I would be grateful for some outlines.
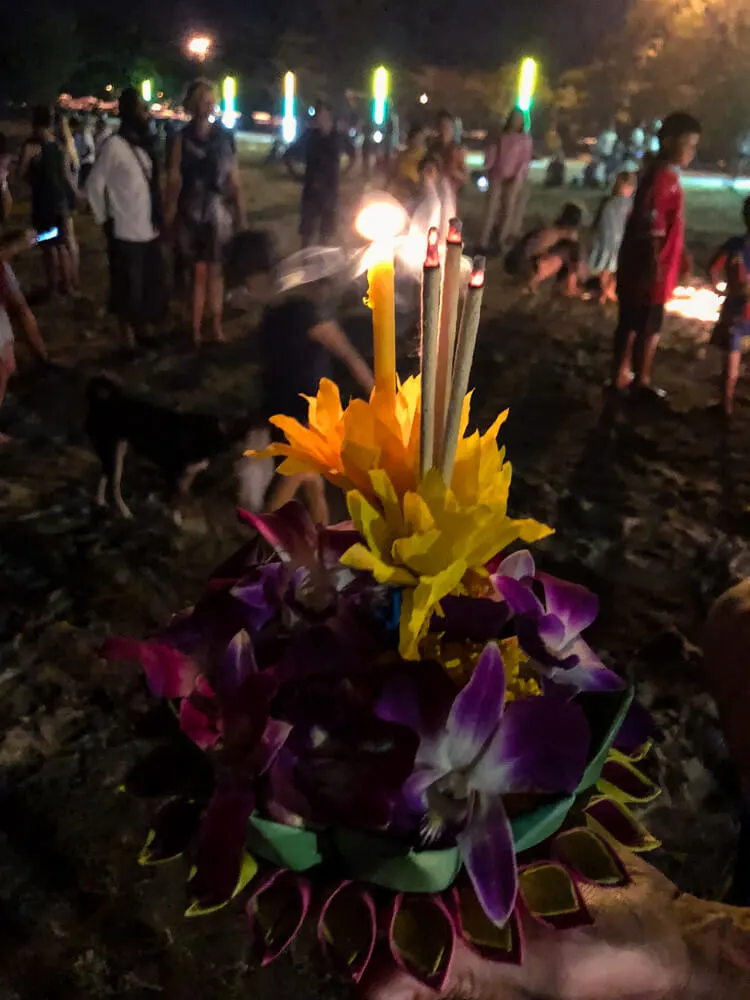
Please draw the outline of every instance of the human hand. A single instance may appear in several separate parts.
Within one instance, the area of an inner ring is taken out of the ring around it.
[[[444,995],[460,1000],[603,1000],[696,1000],[712,993],[723,1000],[737,1000],[750,994],[745,992],[750,966],[750,913],[747,931],[730,917],[745,912],[687,897],[678,897],[675,887],[662,874],[634,857],[627,866],[634,882],[622,890],[582,886],[582,893],[595,922],[592,926],[569,931],[549,931],[529,920],[524,921],[525,944],[523,965],[511,966],[485,960],[459,940]],[[437,995],[394,967],[375,968],[363,981],[364,1000],[430,1000]],[[705,949],[713,927],[715,947]],[[735,973],[737,990],[730,984]]]

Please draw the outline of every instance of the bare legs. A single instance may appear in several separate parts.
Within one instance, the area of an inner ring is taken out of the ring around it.
[[[7,389],[8,383],[10,378],[16,370],[13,343],[7,345],[0,357],[0,406],[1,408]],[[11,440],[9,436],[0,432],[0,445],[8,443]]]
[[[49,295],[55,298],[61,286],[65,295],[71,294],[74,289],[73,261],[68,246],[64,244],[54,246],[44,246],[43,254]]]
[[[722,405],[724,413],[728,416],[732,416],[734,396],[740,370],[740,361],[741,355],[739,351],[732,351],[725,356],[722,377]]]
[[[204,315],[208,312],[211,318],[211,330],[212,338],[219,343],[224,341],[222,322],[223,314],[224,284],[221,264],[198,262],[194,266],[193,279],[191,320],[193,341],[196,347],[202,343],[202,331]]]

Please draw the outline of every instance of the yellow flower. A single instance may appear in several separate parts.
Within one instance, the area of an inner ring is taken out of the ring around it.
[[[435,633],[431,633],[419,644],[422,658],[440,662],[459,688],[464,687],[471,678],[477,662],[485,647],[485,643],[476,643],[461,641],[450,641]],[[541,695],[541,687],[533,677],[526,675],[524,668],[529,658],[521,649],[515,636],[499,641],[506,677],[506,701],[511,702],[517,698]]]
[[[270,421],[285,432],[288,444],[274,444],[258,456],[284,456],[279,470],[282,474],[315,471],[346,491],[350,515],[363,540],[343,555],[344,565],[371,572],[379,583],[404,588],[399,645],[400,654],[409,660],[419,658],[419,644],[443,598],[452,593],[477,595],[487,574],[484,567],[490,559],[516,541],[533,542],[550,534],[552,529],[533,520],[513,520],[506,515],[512,470],[496,440],[508,411],[502,413],[485,433],[465,436],[469,421],[470,393],[464,400],[456,460],[451,483],[447,486],[434,468],[419,480],[419,378],[411,378],[401,384],[395,397],[374,392],[369,402],[354,400],[343,411],[337,386],[323,379],[316,397],[309,399],[309,427],[287,417],[276,416]]]

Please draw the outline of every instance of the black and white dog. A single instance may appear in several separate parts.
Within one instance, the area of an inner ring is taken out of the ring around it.
[[[124,458],[129,447],[137,454],[149,460],[161,470],[170,499],[187,495],[197,474],[208,467],[210,460],[246,438],[253,427],[257,427],[259,422],[253,419],[223,419],[210,415],[194,413],[181,413],[130,395],[111,378],[103,374],[91,380],[87,388],[88,411],[86,421],[86,431],[103,468],[96,495],[98,506],[106,506],[108,498],[108,489],[119,513],[128,519],[133,516],[123,499],[121,489]]]

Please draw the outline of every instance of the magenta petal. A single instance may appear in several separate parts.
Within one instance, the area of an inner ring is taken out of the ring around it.
[[[499,648],[495,643],[490,643],[484,648],[469,682],[456,697],[447,720],[448,751],[453,769],[469,767],[496,729],[503,711],[505,696],[505,671]]]
[[[458,837],[457,842],[475,892],[484,912],[491,921],[499,925],[504,924],[513,910],[518,888],[518,881],[515,852],[511,826],[501,798],[499,796],[483,804]]]
[[[317,935],[322,950],[331,963],[349,975],[355,983],[359,983],[371,959],[377,938],[377,914],[375,904],[369,892],[362,887],[350,881],[344,881],[334,890],[323,905],[318,922]]]
[[[565,644],[569,643],[594,621],[599,609],[599,602],[597,596],[582,586],[541,573],[537,577],[544,587],[546,612],[560,619],[565,629]]]
[[[534,594],[531,588],[516,580],[506,576],[494,575],[491,580],[496,590],[504,599],[514,614],[519,615],[540,616],[544,611],[541,604]]]
[[[188,696],[192,690],[199,672],[197,666],[190,658],[166,645],[156,642],[144,642],[122,637],[111,636],[106,640],[101,650],[101,655],[108,660],[135,660],[141,663],[151,692],[157,698],[182,698]]]
[[[213,747],[221,737],[223,728],[218,702],[205,679],[199,678],[197,684],[197,689],[190,697],[181,700],[179,714],[179,725],[183,733],[199,747],[204,750]]]
[[[531,697],[517,700],[508,705],[496,736],[473,772],[472,785],[487,795],[501,792],[574,792],[586,768],[591,733],[584,713],[574,702],[554,697]]]
[[[277,870],[254,891],[247,904],[246,911],[253,938],[253,949],[263,967],[268,965],[285,952],[297,935],[309,910],[311,899],[311,887],[308,880],[287,870]]]
[[[518,581],[522,581],[526,578],[533,578],[536,572],[534,558],[529,550],[520,550],[503,559],[498,566],[494,575],[511,578]]]
[[[221,785],[215,790],[201,823],[198,835],[195,864],[196,871],[189,884],[195,898],[201,909],[206,909],[219,906],[229,900],[237,887],[243,860],[248,819],[255,805],[255,794],[251,787],[244,786]]]
[[[351,522],[346,522],[331,526],[318,528],[319,540],[319,550],[321,559],[326,568],[334,568],[345,552],[354,545],[362,541],[360,534],[354,529]]]
[[[290,501],[276,512],[267,514],[255,514],[242,510],[238,513],[241,519],[256,529],[273,548],[283,562],[310,568],[317,562],[318,538],[315,526],[305,507],[297,501]]]

